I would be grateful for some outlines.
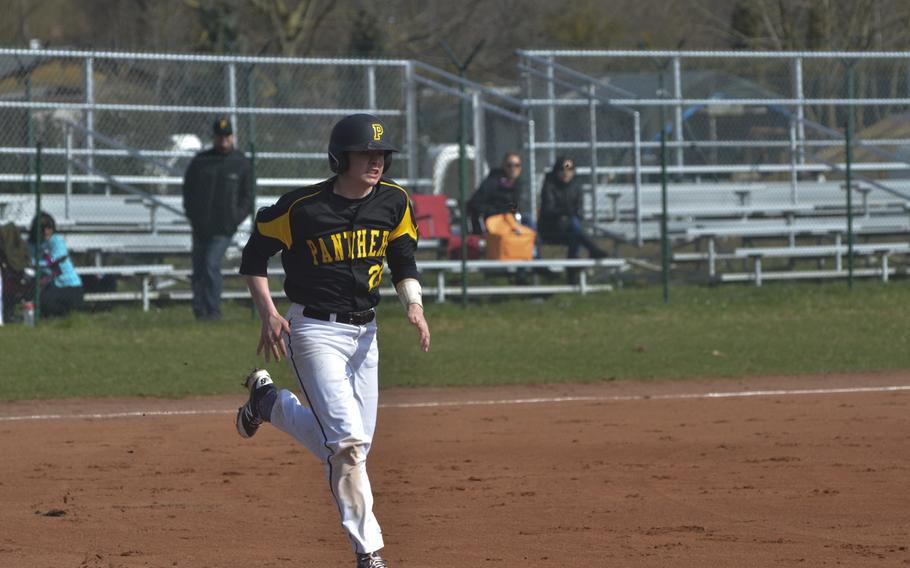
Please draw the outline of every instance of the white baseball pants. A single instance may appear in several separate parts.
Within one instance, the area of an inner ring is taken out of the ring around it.
[[[302,316],[303,306],[292,304],[287,316],[291,331],[287,344],[290,366],[297,378],[307,406],[303,405],[295,394],[287,390],[281,390],[271,412],[271,424],[295,438],[325,463],[331,491],[340,513],[342,525],[348,534],[356,553],[369,553],[384,547],[381,530],[372,510],[373,498],[366,467],[366,462],[375,429],[378,399],[378,351],[375,321],[363,326],[358,326],[318,320]]]

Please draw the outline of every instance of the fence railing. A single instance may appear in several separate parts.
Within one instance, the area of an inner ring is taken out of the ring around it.
[[[799,171],[825,171],[821,165],[806,165],[803,150],[808,147],[830,146],[833,142],[814,139],[806,133],[805,120],[832,127],[843,126],[847,109],[876,110],[858,124],[860,130],[882,116],[892,116],[910,109],[910,52],[811,52],[524,50],[519,52],[521,67],[541,69],[535,73],[536,82],[529,82],[525,103],[532,107],[543,107],[546,112],[544,131],[537,136],[538,144],[552,156],[554,148],[572,148],[572,144],[556,134],[557,112],[560,107],[584,106],[586,102],[560,91],[559,72],[569,69],[612,89],[609,103],[644,110],[663,106],[671,110],[672,120],[668,126],[672,139],[666,143],[673,152],[672,172],[676,174],[704,174],[693,154],[706,149],[755,147],[768,148],[789,148],[789,140],[758,136],[723,136],[715,130],[687,128],[686,124],[696,115],[745,115],[743,111],[763,107],[762,113],[773,120],[755,118],[745,121],[749,126],[776,124],[786,129],[787,114],[792,114],[796,120],[796,141]],[[865,146],[889,146],[910,144],[910,137],[863,137]],[[861,77],[857,96],[846,98],[846,68],[852,65]],[[721,161],[722,173],[747,172],[752,165]],[[645,149],[656,148],[653,132],[659,128],[651,118],[643,143]],[[663,97],[657,94],[657,76],[666,75],[671,88]],[[627,142],[598,141],[598,148],[613,149]],[[884,169],[904,169],[908,166],[896,162],[883,165]],[[748,130],[729,125],[730,134],[746,134]],[[815,73],[807,78],[806,61],[811,62]],[[867,96],[887,90],[892,96]],[[619,174],[628,170],[613,168],[606,171]],[[820,119],[812,119],[809,114],[820,115]],[[823,82],[818,76],[826,71]]]
[[[607,147],[616,147],[628,151],[634,192],[635,241],[640,247],[643,242],[641,230],[641,175],[642,171],[641,156],[642,143],[641,136],[641,114],[637,109],[614,102],[612,96],[629,96],[635,94],[550,60],[544,60],[533,55],[523,54],[519,68],[525,74],[526,98],[524,102],[529,110],[537,106],[545,106],[547,111],[546,124],[549,141],[545,142],[536,141],[529,151],[533,157],[539,149],[547,150],[549,164],[555,163],[557,150],[581,149],[588,150],[589,166],[577,168],[577,173],[590,176],[590,209],[598,212],[598,196],[599,174],[612,171],[612,167],[601,168],[598,158],[598,150]],[[559,142],[555,140],[555,107],[567,100],[576,106],[587,109],[588,127],[588,141]],[[606,143],[599,141],[598,130],[598,110],[603,114],[610,111],[631,118],[632,128],[631,146],[628,142]],[[532,99],[532,78],[545,79],[549,98],[541,100]],[[556,98],[554,88],[557,84],[565,93],[581,98],[576,100]]]
[[[709,278],[719,277],[718,262],[754,259],[754,275],[728,275],[728,280],[769,278],[768,264],[780,259],[793,263],[835,252],[835,271],[794,270],[789,277],[841,277],[844,238],[852,278],[854,229],[868,239],[905,237],[910,221],[910,52],[804,52],[519,50],[520,83],[490,87],[418,61],[391,59],[294,58],[14,49],[0,49],[0,220],[19,206],[13,194],[33,192],[40,179],[45,191],[64,199],[64,218],[69,219],[69,198],[76,192],[109,204],[112,215],[126,215],[98,193],[125,192],[149,209],[127,219],[124,226],[141,217],[143,229],[155,234],[163,218],[183,215],[174,202],[188,160],[206,145],[214,115],[230,116],[240,150],[255,149],[258,186],[267,194],[320,180],[326,175],[326,135],[339,116],[368,111],[385,119],[402,149],[392,175],[413,190],[458,196],[448,170],[459,135],[460,106],[467,109],[466,154],[473,165],[472,190],[505,151],[523,151],[528,192],[521,208],[534,225],[542,176],[559,154],[574,157],[587,196],[585,219],[599,234],[638,244],[661,237],[662,271],[668,270],[667,231],[681,247],[707,239],[707,249],[672,253],[680,262],[708,260]],[[865,272],[885,279],[897,269],[888,263],[889,255],[905,254],[905,243],[863,243],[881,263]],[[787,239],[787,247],[717,249],[723,239],[769,238]],[[833,246],[800,247],[799,236],[834,239]],[[462,294],[492,293],[477,285],[469,291],[463,278]],[[646,259],[629,263],[655,269]],[[467,273],[467,263],[449,271]],[[854,225],[855,208],[863,218]]]
[[[206,144],[215,115],[231,117],[238,146],[244,150],[255,142],[263,186],[298,185],[321,178],[325,161],[326,134],[336,119],[355,112],[369,112],[384,118],[402,136],[396,137],[403,147],[405,182],[415,187],[427,183],[416,175],[417,147],[416,100],[404,91],[412,64],[403,60],[374,60],[222,56],[46,50],[0,49],[1,68],[14,70],[0,80],[0,145],[1,183],[22,183],[30,172],[28,160],[38,137],[44,142],[48,158],[46,182],[54,182],[64,162],[53,157],[63,155],[65,142],[61,119],[84,128],[74,139],[70,156],[83,156],[89,169],[102,162],[100,169],[114,176],[131,175],[134,183],[179,185],[179,175],[162,180],[162,170],[147,172],[128,159],[134,157],[125,148],[139,148],[143,156],[165,160],[168,170],[182,170],[189,158]],[[121,143],[122,147],[97,148],[95,142],[102,134]]]
[[[910,52],[764,52],[519,50],[518,54],[525,81],[523,102],[539,126],[532,152],[546,155],[549,163],[560,153],[574,156],[579,174],[587,176],[592,190],[589,220],[596,225],[610,211],[627,208],[633,212],[634,241],[642,243],[641,182],[654,184],[662,170],[657,158],[661,146],[660,131],[665,133],[669,158],[666,170],[674,184],[760,184],[774,187],[775,198],[792,204],[841,201],[836,184],[823,187],[816,182],[842,177],[847,169],[845,131],[848,115],[858,117],[852,145],[857,150],[849,168],[878,193],[907,200],[908,196],[893,178],[910,177],[910,122],[905,116],[910,107]],[[677,205],[690,210],[700,204],[671,186],[670,193]],[[623,108],[638,114],[635,123],[622,116]],[[848,90],[848,75],[858,77],[856,90]],[[671,118],[665,124],[657,116],[663,108]],[[737,204],[733,193],[717,203]],[[611,192],[611,208],[604,207]],[[783,199],[777,187],[788,191]]]
[[[291,58],[11,49],[0,49],[5,76],[0,76],[0,192],[23,192],[34,180],[34,143],[43,141],[45,187],[52,192],[95,192],[122,184],[150,193],[175,194],[188,159],[205,144],[214,113],[231,115],[241,150],[255,143],[259,186],[267,194],[324,178],[326,134],[339,115],[369,111],[387,119],[403,150],[392,174],[414,190],[456,196],[452,175],[436,165],[449,163],[458,135],[458,101],[467,103],[474,188],[505,150],[524,149],[529,192],[522,209],[534,223],[541,176],[559,154],[572,154],[588,189],[586,219],[598,228],[606,222],[630,222],[630,239],[639,244],[654,237],[647,229],[653,189],[662,171],[657,156],[665,133],[672,205],[688,211],[703,204],[705,198],[683,189],[691,185],[731,187],[713,206],[747,206],[744,185],[753,185],[750,207],[841,203],[839,180],[846,170],[844,128],[849,113],[857,115],[856,152],[850,168],[873,192],[906,201],[908,193],[896,178],[910,175],[910,127],[903,127],[910,104],[910,53],[530,50],[519,52],[520,84],[489,87],[421,62],[391,59]],[[856,93],[847,93],[845,70],[852,69],[858,79]],[[662,108],[670,119],[658,119]]]
[[[452,119],[459,99],[466,100],[470,108],[471,144],[480,159],[474,161],[474,186],[486,173],[481,167],[505,151],[527,146],[527,120],[520,99],[420,62],[406,60],[227,56],[16,49],[0,49],[0,69],[10,70],[0,78],[0,191],[23,191],[34,179],[34,146],[39,138],[45,147],[45,182],[51,185],[64,183],[66,157],[84,159],[86,167],[103,171],[122,183],[156,186],[161,191],[174,191],[181,182],[180,174],[194,153],[206,146],[215,114],[232,118],[237,146],[246,152],[254,143],[259,163],[259,185],[277,191],[323,179],[325,172],[327,133],[339,117],[356,112],[370,112],[386,119],[403,151],[392,175],[415,191],[447,193],[446,187],[433,187],[433,164],[441,148],[457,143],[457,121]],[[102,176],[83,174],[67,178],[79,186],[108,183]],[[67,150],[64,123],[78,124]],[[96,145],[102,135],[116,142]]]

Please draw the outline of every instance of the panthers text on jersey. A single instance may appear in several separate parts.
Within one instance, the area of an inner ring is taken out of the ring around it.
[[[327,312],[363,311],[379,303],[379,286],[382,279],[383,261],[387,259],[394,284],[405,278],[419,278],[414,255],[417,244],[417,229],[406,189],[383,178],[366,197],[354,200],[345,198],[333,192],[334,177],[318,184],[291,191],[280,198],[273,206],[261,209],[257,214],[254,229],[243,251],[240,274],[266,277],[268,259],[281,250],[285,275],[284,289],[290,301]]]

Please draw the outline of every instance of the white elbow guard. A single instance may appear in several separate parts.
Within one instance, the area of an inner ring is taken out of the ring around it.
[[[422,288],[420,283],[415,279],[409,278],[399,282],[396,288],[399,298],[403,306],[407,309],[410,304],[419,304],[422,308]]]

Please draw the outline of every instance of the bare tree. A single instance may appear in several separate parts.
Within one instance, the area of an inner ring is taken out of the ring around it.
[[[281,54],[288,56],[298,56],[310,54],[314,46],[320,37],[320,32],[326,19],[336,8],[339,4],[331,0],[298,0],[294,2],[283,0],[247,0],[252,7],[267,19],[270,34],[277,39]]]
[[[24,45],[31,39],[32,18],[37,13],[47,4],[46,0],[33,1],[25,0],[3,0],[0,4],[0,8],[5,16],[0,24],[0,40],[13,44]]]
[[[910,4],[900,0],[740,0],[734,4],[729,14],[718,13],[715,3],[701,0],[695,4],[700,15],[708,21],[716,34],[729,42],[744,41],[753,49],[785,50],[800,50],[825,48],[835,50],[885,49],[906,47],[910,41],[910,31],[906,26],[910,12]],[[742,23],[748,20],[750,33],[744,33]],[[890,14],[887,19],[882,18],[883,13]],[[755,27],[755,18],[762,23]]]

